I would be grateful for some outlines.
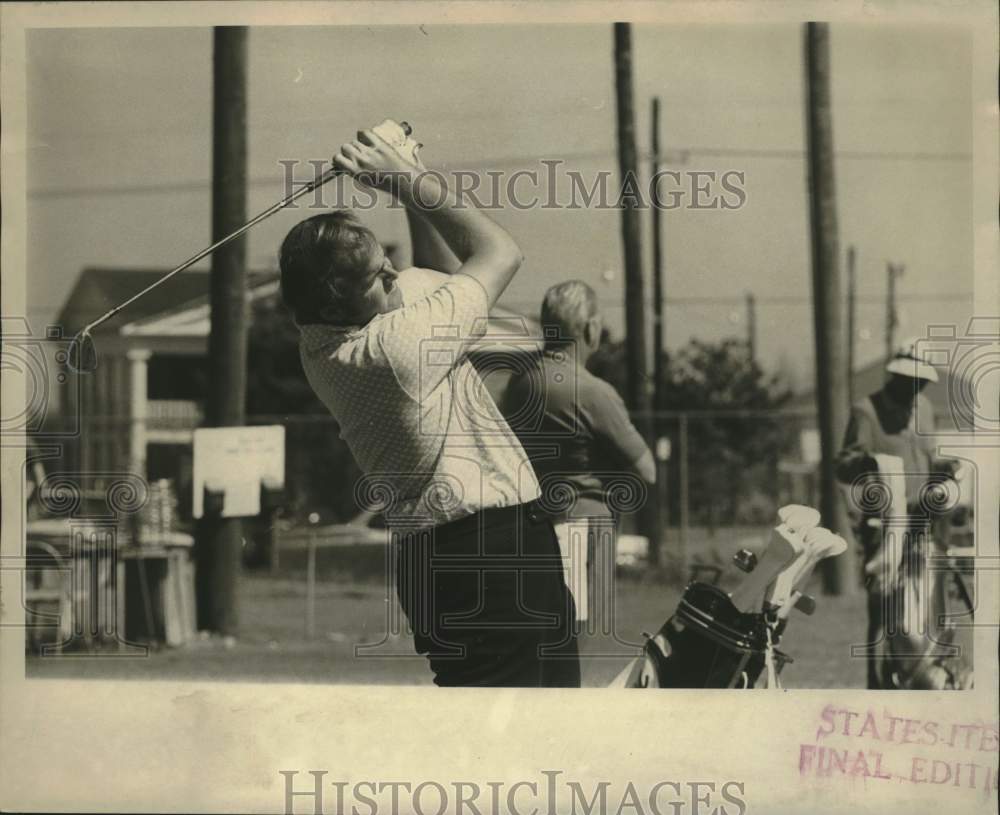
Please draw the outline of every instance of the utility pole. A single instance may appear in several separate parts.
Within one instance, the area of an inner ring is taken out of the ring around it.
[[[824,523],[837,532],[848,532],[846,513],[841,504],[835,470],[835,459],[846,422],[846,393],[842,355],[844,347],[840,313],[841,293],[839,276],[838,232],[833,161],[833,141],[830,79],[829,26],[824,23],[805,23],[804,46],[806,67],[808,170],[809,183],[816,382],[816,394],[821,445],[820,481],[821,491],[821,512]],[[822,561],[823,588],[827,593],[840,594],[854,588],[851,552],[845,552],[843,556]]]
[[[680,561],[682,566],[686,567],[689,538],[689,465],[688,434],[688,417],[687,413],[682,413],[679,418],[678,434],[679,438],[679,531]],[[682,579],[687,582],[686,568]]]
[[[247,221],[246,191],[247,27],[215,27],[214,32],[213,71],[213,132],[212,241],[219,240]],[[247,369],[247,319],[245,255],[245,238],[241,237],[218,249],[212,256],[210,293],[211,327],[208,346],[209,366],[209,385],[206,403],[206,425],[215,427],[244,425]],[[235,634],[237,626],[236,587],[242,559],[242,520],[206,515],[199,530],[197,570],[199,628],[227,635]]]
[[[847,375],[848,407],[852,406],[855,400],[854,385],[855,354],[856,338],[856,253],[855,248],[852,244],[848,249],[847,258],[848,283],[847,290]]]
[[[626,328],[627,402],[632,409],[648,415],[649,397],[646,379],[645,306],[642,269],[639,212],[636,199],[624,194],[621,201],[621,226],[624,254],[626,313]],[[635,131],[635,119],[633,101],[631,28],[629,23],[614,23],[618,153],[622,187],[626,192],[630,185],[638,185],[638,164]]]
[[[663,355],[666,348],[666,325],[664,317],[664,305],[665,293],[661,237],[661,211],[658,205],[658,197],[654,195],[651,208],[652,226],[653,272],[654,295],[653,301],[654,339],[654,407],[658,413],[665,410],[666,385],[665,378],[666,374]],[[660,170],[660,99],[654,96],[651,107],[651,143],[652,147],[651,178],[656,178]],[[659,435],[661,427],[657,421],[657,435]]]
[[[638,418],[639,429],[650,448],[654,446],[651,417],[651,396],[648,384],[646,357],[645,304],[643,283],[639,211],[639,186],[633,96],[631,24],[614,22],[614,37],[618,154],[622,188],[620,204],[622,216],[621,224],[625,267],[627,399],[629,406]],[[643,532],[649,540],[650,563],[657,564],[662,532],[656,524],[656,499],[646,501],[641,517]]]
[[[894,264],[890,262],[887,265],[888,289],[887,296],[886,337],[886,362],[891,361],[896,349],[896,329],[898,328],[897,293],[896,280],[904,274],[904,266],[900,264]]]
[[[747,291],[745,296],[746,300],[747,320],[747,345],[749,358],[751,362],[756,362],[757,356],[757,339],[756,316],[756,299],[752,292]]]
[[[666,352],[666,325],[664,315],[665,292],[662,247],[661,212],[658,195],[654,192],[651,203],[653,263],[653,318],[654,322],[653,343],[653,365],[654,387],[653,404],[656,417],[653,423],[654,449],[658,466],[652,521],[659,534],[665,536],[669,497],[667,489],[670,444],[662,414],[666,409],[666,373],[664,356]],[[660,168],[660,99],[654,96],[651,105],[651,179],[657,179]],[[681,573],[686,575],[686,566],[681,560]],[[659,563],[658,551],[652,564]]]

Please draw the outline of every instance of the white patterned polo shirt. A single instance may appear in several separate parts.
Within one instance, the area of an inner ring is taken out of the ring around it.
[[[488,302],[484,288],[472,276],[411,268],[399,273],[404,306],[376,317],[363,327],[301,326],[300,353],[307,380],[340,426],[340,432],[365,475],[356,490],[356,501],[363,507],[385,513],[387,521],[414,526],[436,526],[491,507],[513,506],[536,499],[540,492],[530,461],[496,406],[468,357],[468,350],[487,328]]]

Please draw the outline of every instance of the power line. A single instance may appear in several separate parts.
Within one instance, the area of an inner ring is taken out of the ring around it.
[[[710,296],[698,296],[682,297],[668,297],[664,299],[664,305],[677,307],[686,306],[745,306],[745,297]],[[897,302],[949,302],[972,301],[973,292],[960,292],[958,293],[932,293],[897,295]],[[803,305],[813,303],[809,295],[778,295],[774,296],[755,296],[755,305]],[[872,295],[865,297],[857,297],[856,302],[874,305],[885,305],[885,296]],[[602,298],[598,295],[602,307],[624,307],[624,299],[611,300]],[[512,299],[503,298],[504,305],[539,305],[526,299]]]
[[[200,192],[209,188],[211,182],[206,179],[173,182],[28,189],[27,198],[42,200],[51,198],[143,194],[163,192]],[[753,158],[799,160],[806,156],[803,149],[763,149],[700,147],[670,147],[661,154],[661,161],[667,164],[684,165],[694,156],[725,158]],[[544,161],[561,161],[566,165],[585,160],[602,159],[613,165],[614,155],[609,149],[566,153],[556,156],[540,155],[505,157],[477,161],[462,167],[460,161],[441,165],[445,170],[519,167]],[[848,151],[835,152],[835,158],[853,160],[969,162],[972,154],[964,152],[939,152],[919,151],[901,152],[879,151]],[[281,182],[280,178],[268,176],[248,179],[248,186],[274,186]],[[643,152],[638,157],[640,161],[650,161],[652,152]],[[310,167],[308,158],[301,161],[303,167]]]
[[[746,297],[712,296],[701,295],[665,297],[663,301],[668,306],[694,305],[745,306]],[[932,302],[973,300],[973,292],[964,292],[938,293],[922,293],[898,294],[896,298],[898,302]],[[787,304],[807,304],[812,302],[809,295],[788,295],[758,296],[754,297],[757,305],[764,304],[782,305]],[[506,305],[540,305],[541,300],[536,301],[525,298],[505,298],[501,301]],[[26,312],[41,312],[50,307],[62,306],[62,302],[55,304],[35,302],[26,306]],[[875,305],[885,305],[885,296],[872,295],[865,297],[859,297],[857,301]],[[613,300],[602,298],[597,294],[603,305],[624,305],[624,298]],[[202,274],[208,270],[201,269]]]

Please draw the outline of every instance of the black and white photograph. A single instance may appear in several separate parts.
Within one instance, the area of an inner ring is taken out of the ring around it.
[[[1000,297],[997,270],[997,9],[990,4],[746,4],[246,3],[0,5],[3,46],[3,501],[0,809],[29,812],[227,812],[517,815],[997,811],[1000,377]]]

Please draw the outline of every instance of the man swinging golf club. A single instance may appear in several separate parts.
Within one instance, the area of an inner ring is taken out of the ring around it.
[[[412,627],[417,651],[426,655],[438,686],[579,686],[580,676],[572,599],[564,583],[558,543],[552,525],[537,508],[539,488],[529,460],[480,381],[466,355],[485,330],[489,310],[523,262],[521,251],[509,234],[482,213],[455,198],[442,175],[426,173],[402,127],[389,120],[343,145],[334,159],[335,167],[369,186],[387,192],[406,207],[413,235],[415,264],[438,262],[438,271],[455,272],[430,293],[405,303],[395,270],[373,234],[346,212],[320,213],[294,226],[280,249],[281,292],[301,330],[300,351],[306,378],[340,425],[341,434],[367,477],[363,488],[391,495],[381,509],[392,531],[398,558],[397,594]],[[447,262],[442,241],[458,261]]]

